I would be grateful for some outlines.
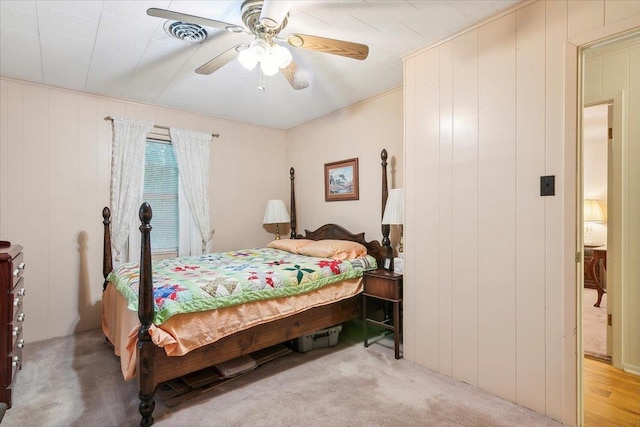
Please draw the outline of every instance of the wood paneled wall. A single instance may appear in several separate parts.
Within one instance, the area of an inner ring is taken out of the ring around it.
[[[423,365],[570,424],[577,423],[576,340],[576,147],[577,49],[568,40],[586,34],[585,41],[636,26],[640,12],[637,2],[597,1],[541,1],[522,4],[441,42],[405,57],[405,180],[406,184],[405,267],[405,357]],[[540,176],[555,175],[556,196],[540,197]]]
[[[287,162],[296,169],[296,195],[298,218],[298,232],[304,234],[305,229],[313,230],[326,223],[337,223],[354,232],[364,232],[367,240],[381,240],[381,162],[380,153],[384,147],[388,153],[388,188],[403,188],[403,143],[402,130],[403,126],[402,89],[398,88],[287,131]],[[359,201],[326,202],[324,198],[324,164],[356,157],[359,159]],[[397,245],[399,238],[398,226],[392,226],[391,242]]]
[[[212,228],[216,230],[213,240],[213,250],[218,251],[257,246],[267,243],[275,237],[263,227],[262,220],[267,199],[289,199],[289,167],[286,163],[285,132],[231,121],[2,78],[0,84],[0,238],[22,244],[24,248],[28,297],[25,301],[25,339],[31,342],[100,327],[102,279],[102,209],[110,201],[111,123],[102,119],[108,115],[148,120],[160,125],[178,127],[221,134],[220,138],[213,140],[211,150],[210,200]]]

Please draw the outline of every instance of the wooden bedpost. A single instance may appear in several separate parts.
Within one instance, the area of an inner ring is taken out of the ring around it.
[[[140,276],[138,307],[138,317],[141,324],[138,334],[137,355],[138,361],[139,395],[139,411],[142,416],[141,426],[146,427],[153,425],[152,413],[155,407],[154,397],[156,385],[154,382],[152,353],[154,345],[149,332],[154,316],[152,275],[151,264],[151,250],[150,239],[152,211],[149,203],[145,202],[140,206],[139,217],[142,223],[140,227],[141,235]]]
[[[296,225],[297,227],[296,218],[296,211],[295,196],[294,185],[295,175],[295,171],[292,166],[290,169],[290,211],[291,209],[290,218],[291,218],[290,225],[291,229],[290,236],[291,240],[296,238]]]
[[[104,207],[102,212],[104,229],[103,242],[103,275],[104,279],[103,287],[103,291],[105,290],[108,283],[106,279],[109,274],[113,269],[112,258],[111,246],[110,227],[110,211],[109,207]]]
[[[388,197],[387,166],[387,161],[388,155],[386,149],[383,149],[381,153],[382,167],[382,199],[381,222],[383,217]],[[389,237],[390,233],[390,224],[384,224],[381,226],[382,230],[382,236],[383,234],[382,245],[387,249],[387,257],[390,261],[389,270],[393,270],[393,251]]]

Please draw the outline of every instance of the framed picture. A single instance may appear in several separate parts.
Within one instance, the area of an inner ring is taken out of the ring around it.
[[[359,200],[358,158],[354,158],[337,162],[327,163],[324,166],[325,194],[325,201]]]

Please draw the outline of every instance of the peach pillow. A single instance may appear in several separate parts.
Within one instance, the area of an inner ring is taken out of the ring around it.
[[[298,254],[323,258],[331,258],[339,260],[351,260],[367,254],[367,248],[363,245],[355,242],[344,240],[324,240],[314,241],[306,245],[299,249]]]
[[[267,245],[267,247],[286,251],[294,254],[298,254],[299,249],[308,244],[315,241],[308,239],[277,239],[279,240],[274,240]]]

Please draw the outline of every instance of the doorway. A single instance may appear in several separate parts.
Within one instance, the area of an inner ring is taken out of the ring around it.
[[[583,201],[584,243],[583,248],[584,260],[582,328],[583,346],[585,356],[611,363],[611,349],[607,339],[607,317],[608,319],[606,262],[607,246],[607,194],[608,148],[611,134],[613,104],[608,102],[585,107],[583,111]]]
[[[624,376],[637,385],[640,373],[640,268],[635,261],[640,258],[640,199],[637,187],[640,177],[640,126],[630,117],[638,117],[640,110],[640,33],[636,32],[582,48],[581,62],[583,89],[580,108],[581,116],[580,172],[578,176],[582,205],[580,220],[584,221],[580,247],[584,256],[583,273],[578,294],[581,340],[578,346],[581,356],[595,356],[599,363],[579,363],[583,403],[584,426],[601,425],[604,419],[613,425],[628,423],[630,419],[615,419],[616,413],[625,413],[610,396],[618,391],[599,386],[605,383],[612,386],[623,383],[613,377]],[[629,401],[631,406],[625,414],[636,414],[633,422],[637,422],[638,389],[633,389]],[[595,375],[604,375],[605,380],[598,379],[597,387],[586,379]],[[607,415],[595,422],[594,414]],[[597,317],[589,318],[591,309],[596,311]],[[597,332],[598,337],[591,336],[591,332]]]

